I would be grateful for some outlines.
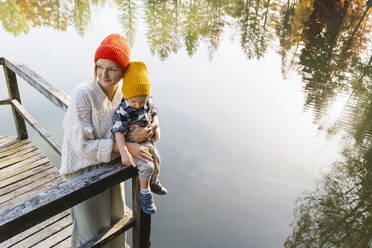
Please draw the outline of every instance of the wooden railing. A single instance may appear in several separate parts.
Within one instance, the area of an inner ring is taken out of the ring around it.
[[[77,204],[96,195],[125,180],[132,179],[132,204],[133,212],[129,211],[125,218],[120,220],[103,230],[95,237],[80,247],[100,247],[104,245],[114,238],[133,227],[133,248],[150,247],[151,217],[143,212],[140,207],[138,173],[136,169],[132,167],[126,167],[122,165],[119,158],[98,168],[36,195],[27,200],[0,211],[0,243]],[[13,59],[0,57],[0,65],[3,65],[9,95],[8,99],[0,100],[0,105],[8,104],[11,105],[17,132],[18,138],[22,140],[28,138],[25,122],[26,121],[34,128],[59,155],[61,154],[61,146],[25,109],[22,105],[17,82],[17,75],[37,90],[64,112],[67,110],[70,97],[62,91],[54,87],[40,76],[26,66],[15,61]]]

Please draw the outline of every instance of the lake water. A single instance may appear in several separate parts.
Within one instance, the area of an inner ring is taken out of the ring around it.
[[[94,52],[101,41],[110,33],[120,33],[130,41],[132,60],[144,61],[148,67],[154,101],[159,107],[162,136],[158,146],[162,158],[161,181],[169,190],[167,197],[155,197],[159,212],[153,217],[152,232],[152,244],[154,248],[213,247],[370,247],[372,240],[372,152],[371,148],[372,122],[372,73],[371,12],[365,1],[329,0],[162,1],[54,1],[28,1],[0,0],[0,56],[12,57],[33,69],[53,85],[69,94],[75,86],[92,75]],[[63,113],[19,79],[21,99],[27,110],[54,136],[61,142]],[[0,135],[16,135],[9,106],[0,106]],[[60,159],[28,125],[30,138],[58,165]],[[7,98],[4,75],[0,72],[0,98]]]

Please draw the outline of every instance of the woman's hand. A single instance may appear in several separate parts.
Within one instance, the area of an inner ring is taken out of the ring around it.
[[[126,146],[130,154],[134,157],[144,162],[153,161],[152,158],[152,157],[147,147],[139,144],[137,143],[126,142]]]
[[[139,143],[147,139],[152,137],[154,133],[151,124],[150,124],[145,127],[141,127],[137,125],[130,125],[130,128],[133,128],[133,131],[129,132],[126,136],[126,140]]]

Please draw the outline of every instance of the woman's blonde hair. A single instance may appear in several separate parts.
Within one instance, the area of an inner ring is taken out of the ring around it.
[[[94,73],[93,84],[96,83],[97,77],[97,66],[95,63],[94,69]]]

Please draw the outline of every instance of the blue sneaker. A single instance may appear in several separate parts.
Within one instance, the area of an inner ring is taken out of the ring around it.
[[[140,192],[139,194],[141,203],[141,207],[143,211],[144,212],[149,215],[154,214],[156,211],[157,210],[153,200],[153,196],[151,192],[149,193],[142,193]]]

